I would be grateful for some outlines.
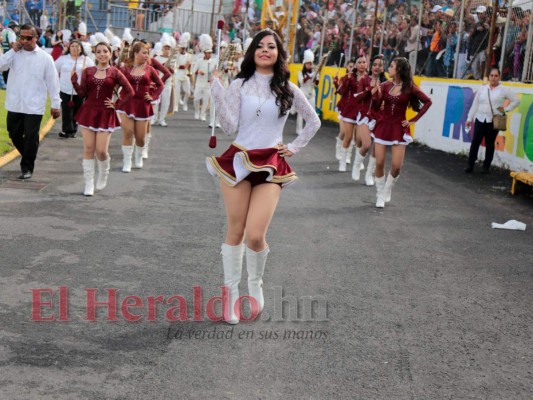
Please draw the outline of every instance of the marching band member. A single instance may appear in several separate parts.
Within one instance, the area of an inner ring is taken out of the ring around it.
[[[404,159],[406,146],[413,141],[410,130],[410,126],[420,119],[430,107],[432,103],[431,99],[424,93],[420,89],[412,80],[411,68],[406,58],[402,57],[393,58],[388,70],[388,75],[392,80],[383,83],[372,88],[373,107],[377,110],[381,110],[372,134],[374,141],[376,161],[375,182],[377,193],[376,208],[383,208],[391,199],[391,191],[399,176]],[[384,175],[386,152],[387,148],[391,148],[391,169],[386,179]],[[409,105],[418,114],[409,120],[406,119],[406,112]]]
[[[315,108],[316,102],[315,85],[318,83],[319,77],[313,67],[313,63],[315,56],[311,50],[306,50],[304,54],[302,71],[298,71],[298,85],[313,108]],[[296,127],[296,133],[299,134],[303,131],[303,117],[298,113]]]
[[[192,55],[187,52],[190,36],[190,32],[185,32],[179,37],[178,50],[179,50],[176,61],[176,69],[174,73],[175,87],[175,94],[177,101],[176,100],[174,111],[178,111],[180,105],[182,105],[184,111],[188,111],[188,102],[191,92],[191,83],[189,75],[190,68],[192,64]],[[181,92],[183,89],[183,99],[181,96]]]
[[[266,235],[281,194],[282,187],[295,181],[297,177],[286,160],[306,146],[320,127],[320,121],[315,111],[299,88],[291,83],[286,54],[279,36],[273,30],[265,29],[255,36],[245,56],[240,74],[226,91],[217,78],[217,71],[211,87],[224,131],[230,135],[237,133],[236,139],[226,152],[219,157],[209,157],[206,161],[209,174],[220,178],[220,187],[226,208],[227,230],[222,251],[225,290],[230,293],[223,306],[223,319],[230,324],[239,324],[240,311],[235,307],[239,294],[239,284],[241,279],[243,259],[245,254],[248,273],[248,290],[251,300],[252,314],[256,315],[264,308],[263,277],[269,247],[266,241]],[[307,123],[300,135],[291,143],[284,145],[283,140],[283,130],[292,104],[303,115]]]
[[[135,138],[135,168],[142,168],[143,164],[142,155],[142,149],[145,145],[145,138],[149,121],[154,114],[152,105],[152,101],[158,99],[164,87],[164,85],[156,70],[150,65],[149,48],[145,43],[139,41],[133,45],[125,66],[120,69],[132,86],[134,90],[134,96],[127,102],[120,101],[120,106],[117,107],[117,111],[120,115],[121,124],[123,131],[122,152],[123,150],[123,172],[130,172],[132,167],[132,156],[134,152],[134,145],[133,141]],[[152,83],[155,83],[155,89],[151,90]],[[122,92],[119,97],[122,99]]]
[[[343,107],[342,117],[344,122],[343,127],[344,130],[343,135],[344,136],[342,148],[340,149],[339,172],[346,172],[346,165],[351,157],[351,151],[353,147],[353,140],[355,129],[360,113],[360,105],[356,100],[354,96],[357,92],[358,84],[359,80],[366,75],[367,65],[366,56],[359,56],[356,61],[355,67],[352,74],[348,79],[345,86],[342,87],[340,93],[343,95],[348,94],[346,103]]]
[[[196,77],[194,95],[195,119],[200,119],[202,122],[207,120],[206,115],[207,109],[210,103],[210,86],[209,82],[213,73],[216,68],[216,60],[211,59],[213,42],[211,37],[205,33],[200,36],[200,48],[203,53],[203,57],[197,60],[193,65],[192,72]]]
[[[387,80],[384,74],[384,63],[382,55],[378,55],[373,58],[371,69],[371,75],[366,75],[359,80],[356,99],[359,103],[360,115],[356,128],[356,153],[352,173],[352,179],[358,182],[360,175],[361,167],[368,152],[372,145],[371,131],[373,130],[376,123],[376,119],[374,115],[375,111],[372,110],[372,102],[371,91],[373,87]],[[367,170],[365,176],[365,184],[368,186],[374,186],[373,174],[375,170],[376,160],[371,154],[369,161]]]
[[[173,84],[173,79],[166,79],[164,88],[162,93],[161,93],[159,105],[155,105],[156,124],[165,127],[168,125],[165,120],[170,108],[171,95]],[[154,49],[154,58],[162,64],[167,66],[171,55],[172,45],[170,38],[165,32],[159,44],[162,49],[160,53]],[[160,72],[160,76],[162,79],[164,74]],[[171,72],[174,72],[173,68]]]
[[[121,53],[122,47],[122,43],[119,37],[115,36],[112,36],[114,37],[110,40],[110,44],[112,51],[112,55],[111,64],[116,67],[120,60]]]
[[[133,89],[128,81],[117,68],[110,66],[111,49],[102,34],[103,41],[95,45],[97,65],[84,69],[81,74],[81,82],[78,84],[78,76],[75,71],[70,78],[78,96],[86,98],[75,118],[82,131],[84,148],[83,153],[83,171],[85,183],[84,195],[89,196],[94,195],[95,154],[97,159],[98,169],[98,177],[96,189],[101,190],[106,186],[110,168],[109,144],[112,132],[118,128],[119,121],[115,112],[115,107],[120,105],[112,101],[114,89],[116,85],[122,86],[121,101],[128,101],[133,94]]]
[[[86,51],[86,53],[91,60],[96,64],[96,46],[99,42],[97,39],[96,33],[95,35],[91,35],[89,39],[89,43],[91,48],[91,51],[89,52]]]
[[[344,131],[343,127],[344,121],[342,116],[344,107],[347,101],[347,97],[352,94],[343,91],[343,87],[348,84],[347,83],[349,79],[352,75],[354,66],[355,65],[353,60],[350,60],[346,66],[346,73],[339,81],[338,77],[334,77],[333,82],[335,89],[335,94],[339,94],[340,98],[337,104],[338,117],[340,130],[338,135],[336,139],[336,159],[339,160],[341,159],[341,155],[340,151],[342,147]],[[341,94],[341,90],[343,94]]]

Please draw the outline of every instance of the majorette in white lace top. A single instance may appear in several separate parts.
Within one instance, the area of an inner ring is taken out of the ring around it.
[[[237,132],[235,143],[249,150],[276,147],[279,142],[283,142],[283,130],[289,113],[279,118],[279,108],[276,104],[274,95],[270,89],[270,81],[273,75],[265,75],[255,72],[254,76],[243,84],[243,78],[235,79],[228,88],[224,89],[219,80],[215,79],[210,86],[217,113],[222,128],[227,135],[232,135]],[[306,123],[305,127],[295,140],[287,145],[289,151],[296,153],[308,143],[320,127],[321,123],[315,111],[299,88],[291,82],[290,87],[294,94],[293,104],[297,112],[301,114]]]

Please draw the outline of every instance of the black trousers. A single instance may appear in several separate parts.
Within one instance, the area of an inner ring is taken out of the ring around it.
[[[485,157],[483,164],[484,169],[489,169],[493,159],[495,148],[495,141],[498,135],[499,130],[493,130],[493,122],[482,122],[476,119],[474,129],[474,134],[470,149],[468,162],[469,166],[473,168],[477,159],[478,151],[484,137],[485,139],[485,144],[486,148]]]
[[[39,145],[39,136],[40,124],[43,116],[41,115],[17,113],[8,111],[7,116],[7,129],[12,143],[22,156],[20,164],[22,172],[33,172]]]
[[[60,92],[61,103],[62,121],[62,132],[64,133],[75,134],[77,131],[78,125],[74,118],[75,114],[77,113],[83,102],[83,98],[76,95],[77,94],[72,95],[72,100],[74,104],[71,108],[68,103],[71,101],[71,94]]]

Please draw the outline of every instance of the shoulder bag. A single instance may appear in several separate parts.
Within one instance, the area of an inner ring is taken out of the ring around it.
[[[502,131],[506,131],[507,129],[507,117],[504,112],[504,115],[495,115],[493,110],[491,101],[490,96],[490,90],[488,87],[488,94],[489,102],[493,116],[493,127],[495,130]]]

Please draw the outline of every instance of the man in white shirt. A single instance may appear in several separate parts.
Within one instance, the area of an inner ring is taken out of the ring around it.
[[[12,48],[0,58],[0,71],[10,70],[6,96],[5,107],[8,112],[7,117],[7,129],[13,144],[22,156],[20,164],[22,172],[18,179],[28,179],[32,177],[39,144],[39,128],[44,113],[47,96],[47,91],[51,99],[51,116],[57,119],[60,115],[60,95],[59,78],[52,57],[37,46],[38,35],[35,27],[29,23],[21,26],[19,39]]]

